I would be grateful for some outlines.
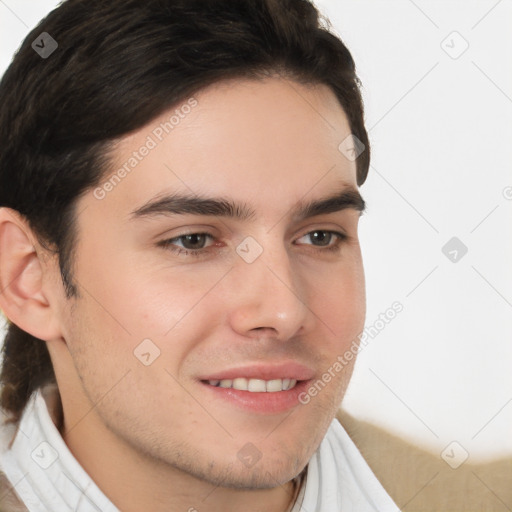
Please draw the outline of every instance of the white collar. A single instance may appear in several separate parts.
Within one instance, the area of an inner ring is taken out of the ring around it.
[[[363,511],[388,512],[400,512],[400,510],[378,480],[348,434],[336,418],[334,419],[319,447],[308,464],[306,487],[302,489],[295,505],[291,512],[321,512],[330,511],[357,512]]]
[[[65,511],[88,512],[120,512],[102,492],[78,462],[68,448],[50,416],[46,402],[40,389],[30,397],[21,417],[14,441],[10,449],[6,445],[7,440],[4,432],[1,441],[1,463],[2,469],[29,511],[45,512]],[[11,433],[13,429],[5,429]]]
[[[41,390],[37,390],[31,397],[24,410],[17,431],[15,426],[5,426],[0,429],[0,466],[18,494],[30,511],[49,512],[70,510],[76,512],[119,512],[80,465],[68,448],[55,425]],[[306,480],[299,493],[291,512],[309,512],[332,511],[357,512],[362,511],[399,512],[399,509],[384,489],[338,420],[334,419],[321,443],[308,464]],[[12,446],[8,446],[15,435]]]

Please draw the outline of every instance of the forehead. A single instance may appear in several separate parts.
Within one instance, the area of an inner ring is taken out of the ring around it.
[[[215,84],[176,105],[141,129],[121,139],[112,153],[112,175],[121,169],[122,180],[113,180],[102,206],[110,205],[125,211],[160,193],[176,191],[216,196],[232,195],[258,207],[258,203],[268,209],[277,209],[282,202],[299,200],[306,194],[326,194],[335,183],[338,190],[340,182],[356,186],[356,166],[339,151],[338,146],[350,133],[348,121],[333,92],[325,85],[302,85],[292,81],[276,78],[260,80],[232,80]]]

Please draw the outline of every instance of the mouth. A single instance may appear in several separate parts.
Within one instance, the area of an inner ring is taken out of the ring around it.
[[[240,377],[233,379],[218,379],[203,381],[201,381],[211,386],[227,389],[233,389],[241,391],[247,391],[251,393],[274,393],[284,391],[288,391],[292,389],[296,386],[298,381],[295,379],[283,378],[268,380]]]
[[[207,398],[220,407],[233,409],[262,414],[274,414],[284,412],[303,404],[299,399],[312,382],[316,373],[312,368],[293,360],[263,364],[260,362],[226,369],[207,375],[198,376],[198,379]]]

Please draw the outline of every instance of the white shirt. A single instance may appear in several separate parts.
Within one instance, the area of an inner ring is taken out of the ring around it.
[[[1,426],[0,431],[0,467],[30,512],[116,512],[120,511],[102,492],[73,456],[62,438],[51,417],[43,394],[39,390],[32,395],[23,412],[17,432],[15,425]],[[384,489],[338,420],[334,419],[320,445],[308,464],[306,481],[300,491],[292,512],[399,512],[399,509]],[[14,442],[8,447],[14,435]]]

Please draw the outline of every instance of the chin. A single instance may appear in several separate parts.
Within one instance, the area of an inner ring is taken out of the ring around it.
[[[175,465],[176,468],[186,472],[193,477],[215,486],[243,490],[272,489],[286,484],[300,474],[309,460],[300,460],[275,454],[273,459],[265,460],[263,453],[261,458],[248,462],[246,466],[238,460],[220,460],[208,462],[191,464],[186,468]]]
[[[272,489],[284,485],[300,474],[305,465],[298,469],[296,468],[292,469],[290,468],[286,469],[281,467],[277,469],[269,465],[265,466],[261,465],[258,469],[254,468],[243,471],[232,471],[215,484],[228,488],[251,490],[263,489]]]

